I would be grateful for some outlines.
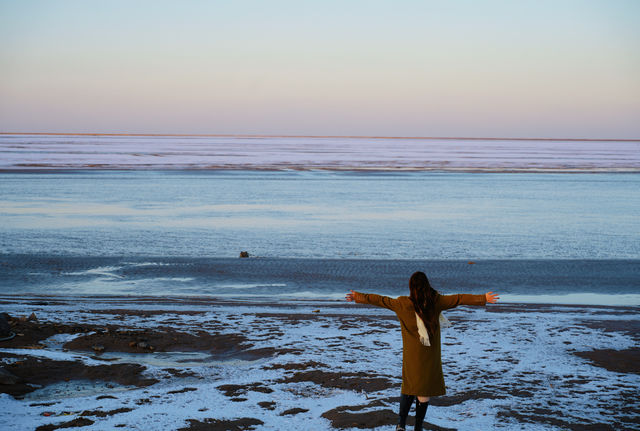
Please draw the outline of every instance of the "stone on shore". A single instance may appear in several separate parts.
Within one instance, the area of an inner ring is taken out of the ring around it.
[[[11,327],[9,323],[10,317],[7,313],[0,313],[0,338],[4,338],[10,336],[11,332]]]

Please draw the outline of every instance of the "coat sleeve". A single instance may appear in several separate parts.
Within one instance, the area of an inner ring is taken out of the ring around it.
[[[354,292],[355,296],[355,300],[357,303],[361,303],[387,308],[395,312],[399,308],[399,304],[398,300],[390,297],[376,294],[369,294],[357,292]]]
[[[467,294],[457,294],[453,295],[439,295],[437,301],[437,307],[442,310],[454,308],[460,305],[473,305],[482,306],[486,304],[486,298],[484,294],[477,295]]]

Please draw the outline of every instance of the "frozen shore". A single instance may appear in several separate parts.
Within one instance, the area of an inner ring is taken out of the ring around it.
[[[195,169],[218,170],[234,169],[253,170],[340,170],[490,172],[640,172],[640,140],[583,140],[467,138],[430,138],[235,136],[56,135],[0,134],[0,170],[117,169]]]
[[[62,423],[94,430],[125,429],[264,429],[268,430],[299,429],[329,430],[340,429],[391,429],[394,423],[401,371],[400,329],[394,315],[386,310],[338,301],[301,300],[263,301],[173,297],[32,297],[2,296],[0,311],[10,314],[16,338],[0,343],[1,366],[19,379],[14,385],[0,385],[0,422],[15,430],[54,429]],[[426,419],[434,430],[509,429],[636,429],[640,428],[639,307],[504,304],[482,308],[463,307],[446,313],[455,326],[443,333],[443,362],[448,395],[432,399]]]

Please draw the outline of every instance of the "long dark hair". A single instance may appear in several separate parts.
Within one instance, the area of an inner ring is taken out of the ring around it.
[[[432,288],[426,275],[422,272],[415,272],[410,278],[409,282],[410,292],[410,298],[413,303],[415,311],[424,323],[430,337],[433,337],[438,326],[438,315],[436,315],[435,304],[438,292]]]

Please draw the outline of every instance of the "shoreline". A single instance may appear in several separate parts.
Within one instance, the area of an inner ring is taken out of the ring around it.
[[[229,295],[203,294],[181,295],[88,294],[56,294],[38,293],[19,294],[1,293],[0,298],[0,304],[29,303],[67,303],[72,304],[79,301],[90,301],[95,304],[103,303],[108,304],[118,303],[127,304],[161,304],[165,306],[187,306],[204,305],[227,306],[252,306],[285,307],[315,304],[328,308],[344,308],[346,301],[342,298],[320,297],[293,297],[289,295],[276,296],[272,295]],[[563,303],[553,302],[513,302],[501,300],[493,308],[503,311],[526,309],[544,311],[551,311],[555,308],[583,309],[584,308],[602,310],[614,309],[624,313],[636,312],[640,313],[640,304],[623,305],[617,304]],[[629,296],[623,294],[610,296]]]

